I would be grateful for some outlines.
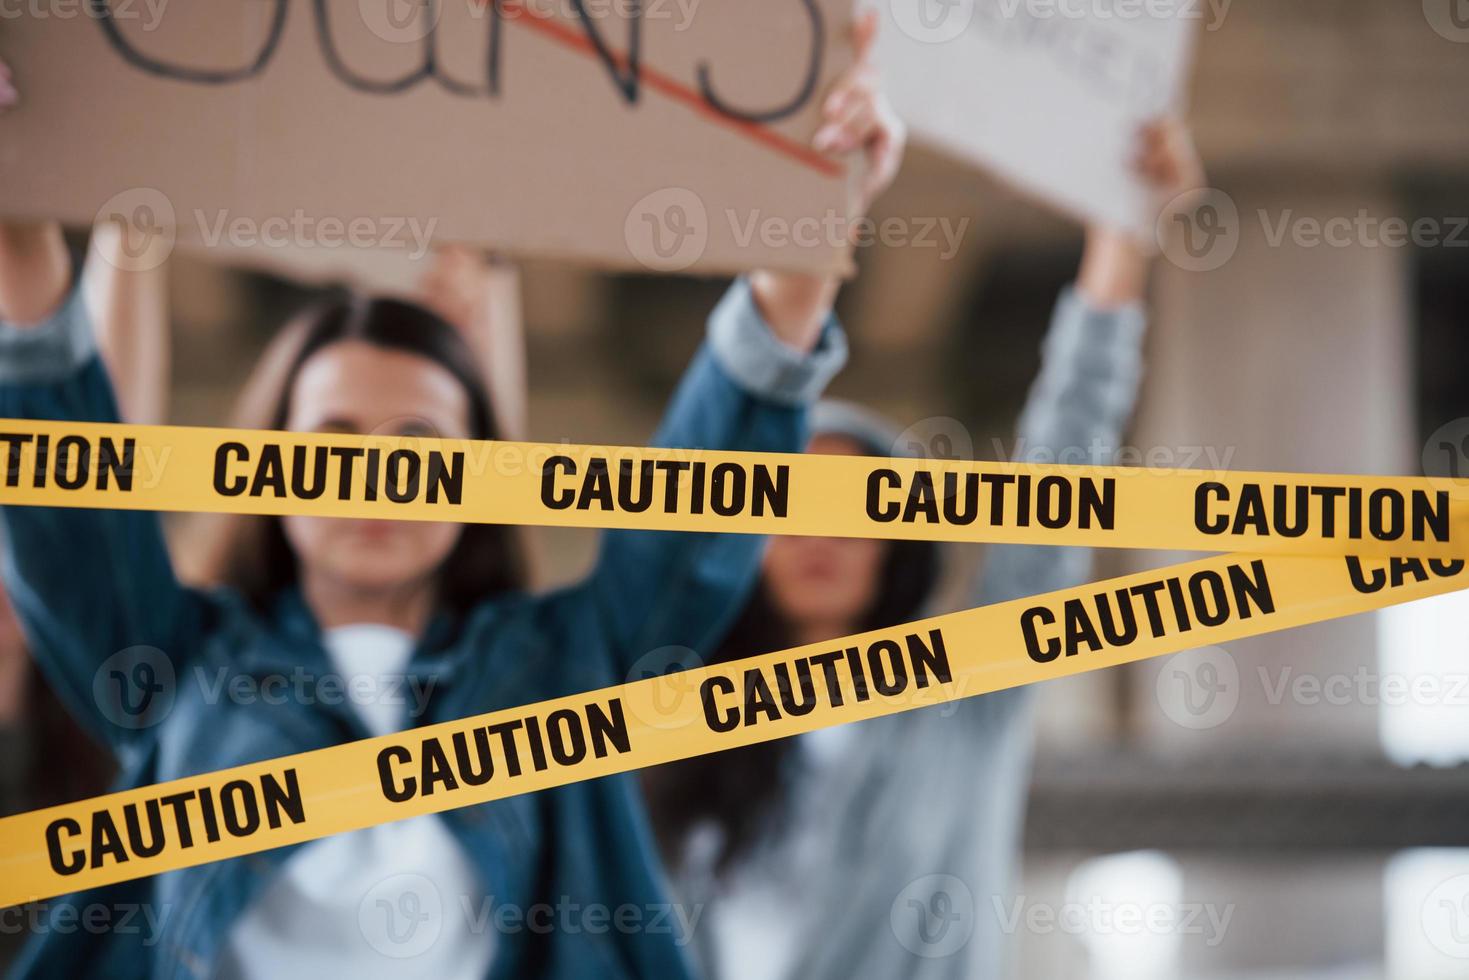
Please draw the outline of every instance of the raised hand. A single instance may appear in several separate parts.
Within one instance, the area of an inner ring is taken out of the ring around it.
[[[854,28],[855,61],[833,86],[823,102],[823,124],[813,139],[813,146],[824,153],[845,153],[860,149],[864,152],[865,171],[861,188],[860,213],[865,213],[875,198],[891,184],[900,167],[906,144],[906,129],[883,92],[873,58],[873,52],[880,20],[877,10],[869,10],[860,17]]]
[[[823,122],[813,138],[813,147],[822,152],[838,154],[862,150],[865,170],[859,190],[858,215],[864,214],[878,195],[889,186],[899,170],[906,143],[906,130],[883,94],[873,62],[873,50],[879,22],[877,11],[867,11],[854,25],[855,62],[834,84],[822,103]],[[758,307],[775,335],[790,347],[804,352],[813,349],[840,285],[834,276],[759,271],[751,274],[750,281]]]
[[[1164,216],[1189,210],[1198,204],[1205,186],[1204,170],[1188,129],[1180,119],[1168,117],[1148,123],[1140,129],[1133,159],[1134,172],[1149,189],[1158,211]],[[1077,281],[1078,288],[1087,301],[1100,309],[1114,308],[1141,301],[1146,288],[1150,252],[1128,232],[1093,224],[1087,228],[1086,244]]]

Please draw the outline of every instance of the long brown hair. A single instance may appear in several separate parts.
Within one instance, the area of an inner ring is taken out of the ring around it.
[[[751,852],[763,833],[782,818],[793,775],[789,763],[796,739],[783,737],[641,770],[641,783],[663,856],[671,866],[680,864],[682,847],[694,827],[707,820],[721,831],[713,870],[722,877]],[[940,552],[936,543],[919,540],[888,541],[876,597],[861,616],[858,631],[885,629],[917,618],[940,575]],[[791,628],[774,604],[762,579],[716,651],[709,658],[711,664],[720,664],[790,647],[794,642]]]
[[[289,416],[292,392],[302,367],[313,354],[334,343],[353,340],[422,357],[449,371],[461,385],[470,403],[470,438],[481,440],[501,438],[487,388],[470,345],[455,327],[423,306],[402,299],[350,296],[321,302],[294,319],[269,346],[242,394],[233,423],[242,428],[283,429]],[[202,539],[193,575],[202,581],[234,587],[261,610],[282,590],[298,580],[298,562],[277,517],[232,515],[213,518],[195,539]],[[523,541],[513,528],[501,525],[466,524],[455,547],[439,570],[438,600],[446,609],[459,614],[490,595],[525,586],[527,565]]]

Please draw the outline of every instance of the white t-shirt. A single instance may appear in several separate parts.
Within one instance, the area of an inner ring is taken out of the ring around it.
[[[705,914],[705,927],[710,936],[713,976],[743,980],[789,980],[795,973],[802,957],[812,944],[812,916],[805,885],[821,881],[828,853],[821,845],[832,823],[827,819],[793,819],[794,834],[779,839],[779,850],[745,861],[716,886],[713,863],[722,842],[720,832],[710,824],[696,833],[686,857],[703,881],[718,889]],[[796,744],[809,779],[830,772],[856,745],[855,732],[850,725],[813,731],[797,737]]]
[[[412,975],[444,980],[483,980],[495,953],[496,938],[482,909],[484,890],[468,858],[438,815],[426,815],[329,837],[306,845],[289,859],[276,879],[231,930],[219,976],[228,980],[316,980],[339,975],[364,980]],[[383,625],[361,624],[326,631],[322,640],[348,690],[354,677],[402,677],[415,645],[411,635]],[[403,703],[353,703],[373,736],[402,730],[407,718]]]

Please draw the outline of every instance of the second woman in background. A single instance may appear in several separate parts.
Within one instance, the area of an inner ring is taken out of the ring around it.
[[[1005,947],[1001,909],[1009,909],[1029,770],[1031,689],[1023,687],[644,770],[643,786],[680,899],[704,913],[695,944],[709,980],[994,980],[1002,975]],[[1040,461],[1109,463],[1132,413],[1141,372],[1147,258],[1125,234],[1089,228],[1077,283],[1061,294],[1043,348],[1043,363],[1019,420],[1017,446]],[[770,540],[757,589],[714,659],[721,662],[900,624],[926,614],[939,572],[939,546],[921,541],[780,537]],[[1083,549],[994,546],[968,595],[974,607],[1059,589],[1087,581],[1091,555]],[[897,429],[857,406],[823,401],[814,411],[810,453],[901,455]],[[1144,128],[1135,166],[1163,202],[1202,185],[1202,174],[1185,129],[1169,121]]]

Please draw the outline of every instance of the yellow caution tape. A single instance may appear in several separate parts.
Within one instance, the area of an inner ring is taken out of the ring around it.
[[[1469,586],[1469,480],[1228,472],[488,442],[0,419],[0,500],[2,504],[933,540],[1230,552],[1203,560],[803,647],[141,788],[0,820],[0,905],[20,903],[748,744],[1353,614]]]
[[[416,815],[437,812],[749,744],[1358,613],[1469,586],[1464,560],[1327,558],[1230,554],[750,658],[117,793],[0,820],[0,907],[297,843]]]
[[[0,423],[0,502],[5,504],[723,532],[1314,555],[1469,557],[1469,480],[1178,470],[493,442],[2,419]]]

